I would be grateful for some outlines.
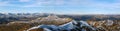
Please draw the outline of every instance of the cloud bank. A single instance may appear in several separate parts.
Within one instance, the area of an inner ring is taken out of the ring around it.
[[[76,14],[76,11],[87,10],[86,11],[88,10],[89,11],[96,11],[91,13],[96,13],[97,9],[100,13],[104,13],[102,12],[109,10],[108,12],[109,14],[109,11],[112,11],[115,12],[120,10],[120,0],[0,0],[0,7],[19,7],[23,8],[27,7],[28,8],[40,7],[49,8],[47,7],[54,8],[56,9],[54,10],[59,10],[60,9],[60,11],[63,7],[65,11],[66,10],[71,9],[71,11],[76,10],[75,12]],[[58,7],[59,9],[57,9]],[[85,11],[83,11],[81,11],[83,12]],[[81,10],[81,8],[82,8],[82,9]],[[101,11],[100,12],[100,10],[101,10]],[[111,13],[112,13],[113,12],[111,12]]]

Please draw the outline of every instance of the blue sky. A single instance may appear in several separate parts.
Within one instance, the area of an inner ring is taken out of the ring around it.
[[[3,13],[50,13],[65,14],[120,14],[120,0],[0,0],[0,12]]]

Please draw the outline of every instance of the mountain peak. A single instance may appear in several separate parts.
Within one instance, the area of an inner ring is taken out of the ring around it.
[[[61,25],[69,22],[73,20],[69,18],[59,18],[58,16],[54,15],[50,15],[47,17],[39,18],[35,20],[31,21],[33,22],[37,22],[41,24],[54,25]]]

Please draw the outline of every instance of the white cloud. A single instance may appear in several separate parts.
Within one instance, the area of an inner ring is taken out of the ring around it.
[[[55,4],[51,2],[55,2],[53,0],[49,0],[43,1],[39,0],[35,0],[35,3],[34,3],[30,5],[22,6],[25,7],[41,7],[47,5],[45,6],[49,5],[48,6],[53,4]]]
[[[80,4],[85,6],[86,7],[92,7],[90,8],[94,7],[93,8],[106,9],[115,9],[113,10],[120,8],[120,1],[113,3],[105,3],[92,1],[82,1],[84,2],[80,2]]]
[[[96,2],[93,0],[67,0],[69,1],[63,0],[18,0],[21,2],[28,2],[35,1],[35,2],[29,5],[23,5],[25,6],[20,5],[20,7],[37,7],[50,6],[64,6],[62,7],[67,6],[74,6],[72,7],[77,6],[81,6],[82,5],[84,7],[89,7],[102,8],[108,8],[112,9],[116,8],[120,8],[120,1],[119,1],[115,3],[110,4],[112,3],[108,3]],[[4,1],[6,2],[0,2],[0,6],[8,6],[13,4],[9,4],[8,5],[9,1]],[[14,4],[13,6],[15,6]]]
[[[18,0],[21,2],[29,2],[31,0]]]
[[[6,2],[0,2],[0,6],[4,6],[8,5],[9,2],[5,1]]]

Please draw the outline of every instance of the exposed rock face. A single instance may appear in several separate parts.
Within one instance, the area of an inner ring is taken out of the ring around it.
[[[88,23],[94,27],[99,31],[103,30],[106,31],[120,31],[120,27],[119,29],[120,25],[119,26],[120,22],[120,21],[114,21],[110,20],[107,20],[103,21],[88,21]]]
[[[40,18],[37,19],[30,22],[35,22],[36,24],[36,22],[41,24],[54,25],[61,25],[69,22],[73,20],[69,18],[60,18],[55,15],[49,15],[48,17]]]

